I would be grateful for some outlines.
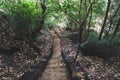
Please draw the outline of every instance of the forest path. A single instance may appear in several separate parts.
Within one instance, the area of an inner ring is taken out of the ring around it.
[[[53,55],[49,61],[47,66],[44,72],[43,73],[42,77],[39,78],[39,80],[71,80],[69,79],[68,78],[68,74],[65,63],[63,61],[61,54],[61,47],[60,40],[58,36],[54,31],[55,30],[51,30],[50,32],[52,35],[54,40],[53,47]]]

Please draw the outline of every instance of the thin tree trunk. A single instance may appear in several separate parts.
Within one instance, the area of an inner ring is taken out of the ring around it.
[[[81,16],[82,4],[82,0],[80,0],[80,4],[79,17],[79,26],[80,30],[79,28],[79,35],[78,36],[80,45],[82,41],[81,40],[82,37],[81,34],[82,36],[81,32],[83,28],[81,26],[82,21],[81,18],[82,20]]]
[[[113,20],[112,20],[116,15],[118,12],[120,8],[120,3],[116,10],[114,14],[111,16],[110,20],[109,31],[108,29],[107,33],[108,35],[110,31],[113,24]]]
[[[40,23],[40,25],[35,31],[33,34],[35,34],[35,35],[40,32],[40,31],[42,28],[43,27],[46,16],[46,0],[41,0],[41,5],[42,11],[42,15]]]
[[[83,33],[82,37],[85,37],[87,33],[87,21],[86,23],[83,28],[85,29],[83,29]],[[85,15],[87,15],[87,9],[88,11],[87,7],[88,9],[87,1],[88,0],[85,0]],[[83,43],[85,40],[85,38],[83,38]]]
[[[82,38],[83,32],[83,28],[85,24],[90,12],[92,7],[95,2],[95,0],[90,4],[90,6],[86,15],[85,19],[81,22],[81,17],[80,19],[80,23],[79,27],[80,25],[79,38],[79,44],[78,49],[76,55],[74,59],[74,62],[76,60],[78,55],[81,48]]]
[[[79,20],[79,28],[80,26],[78,37],[79,44],[77,52],[75,56],[74,61],[77,59],[78,54],[81,47],[80,48],[81,40],[81,28],[82,30],[81,23],[81,16],[82,4],[82,0],[80,0],[80,5],[79,9],[80,7],[79,12],[79,17],[80,15]]]
[[[86,41],[89,35],[90,28],[91,26],[92,14],[92,9],[91,7],[91,12],[89,20],[89,24],[87,29],[87,33],[84,41]]]
[[[107,17],[108,19],[108,14],[111,2],[111,0],[108,0],[108,3],[106,12],[103,24],[101,29],[100,34],[98,38],[98,40],[101,40],[102,36],[106,23]]]
[[[46,14],[46,0],[42,0],[41,6],[42,8],[42,18],[40,30],[41,30],[41,29],[43,26],[45,20]]]
[[[119,19],[114,31],[113,36],[112,40],[114,38],[120,26],[120,16]]]

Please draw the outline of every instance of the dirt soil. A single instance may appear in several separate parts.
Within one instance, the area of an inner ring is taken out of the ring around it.
[[[75,63],[73,60],[74,59],[77,49],[77,44],[73,44],[73,41],[71,41],[75,39],[73,39],[71,40],[64,35],[66,34],[61,34],[65,36],[63,37],[62,38],[62,49],[64,52],[64,56],[65,54],[66,58],[70,65],[72,71],[73,79],[74,80],[120,80],[120,58],[118,57],[108,59],[110,60],[105,60],[97,57],[83,56],[81,54],[81,52],[80,52],[78,57]]]
[[[63,61],[61,54],[61,46],[59,37],[57,36],[53,30],[52,29],[51,33],[54,39],[53,50],[53,55],[49,62],[48,63],[47,68],[46,66],[45,72],[44,70],[42,77],[38,80],[71,80],[67,78],[69,77],[68,76],[66,66],[64,62]]]
[[[45,71],[44,71],[42,76],[36,76],[41,78],[38,79],[41,80],[69,80],[67,70],[65,66],[66,66],[62,59],[61,54],[61,49],[64,54],[67,61],[69,62],[72,76],[72,80],[120,80],[120,58],[110,58],[109,60],[105,60],[97,57],[90,57],[82,56],[80,52],[79,55],[76,61],[74,62],[73,60],[75,56],[77,49],[77,44],[73,43],[74,42],[70,39],[64,34],[62,34],[61,41],[62,46],[61,44],[60,46],[60,39],[58,39],[58,36],[53,33],[54,39],[53,55],[48,64],[46,67]],[[0,80],[19,80],[20,77],[24,75],[24,73],[28,72],[33,70],[32,66],[33,67],[40,63],[42,61],[44,61],[44,59],[43,59],[45,56],[50,54],[51,44],[51,36],[49,35],[43,34],[38,36],[36,40],[36,41],[31,43],[39,48],[39,51],[38,51],[32,46],[25,41],[21,41],[17,40],[14,39],[14,33],[12,30],[8,30],[8,28],[3,24],[0,28],[0,45],[4,46],[4,47],[19,46],[19,51],[16,52],[9,56],[5,55],[1,51],[0,56]],[[37,75],[39,72],[38,68],[34,67],[37,69],[34,69],[35,73],[36,74],[32,73],[32,75]],[[72,36],[73,39],[76,36]]]
[[[37,51],[34,47],[22,40],[21,41],[17,40],[14,39],[14,34],[13,30],[9,30],[6,26],[5,28],[5,24],[3,24],[0,28],[0,45],[7,47],[9,47],[14,45],[19,47],[19,51],[16,52],[9,56],[5,55],[3,54],[5,53],[0,53],[0,80],[18,80],[25,72],[33,70],[32,69],[31,67],[36,65],[40,63],[45,55],[48,55],[50,51],[49,51],[51,47],[50,36],[48,35],[43,34],[38,36],[36,40],[37,41],[30,43],[38,47],[39,49],[39,51]]]

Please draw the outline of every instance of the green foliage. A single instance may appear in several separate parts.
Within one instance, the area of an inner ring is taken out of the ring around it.
[[[0,9],[0,20],[2,21],[6,19],[7,19],[6,16],[6,14],[4,10],[2,9]]]
[[[59,12],[60,11],[60,7],[58,1],[56,0],[48,0],[47,3],[46,7],[47,5],[47,14],[50,14],[55,12]]]
[[[88,38],[87,39],[88,41],[93,39],[97,39],[98,33],[98,32],[92,29],[90,29]]]
[[[62,26],[64,24],[65,26],[64,22],[65,24],[65,20],[66,16],[63,12],[61,6],[60,2],[59,4],[57,0],[48,0],[47,3],[46,7],[47,5],[46,15],[45,24],[44,25],[48,27],[55,27],[62,23]]]
[[[20,37],[24,38],[22,37],[28,36],[38,27],[40,23],[41,13],[41,9],[36,7],[38,7],[39,6],[35,4],[35,2],[19,1],[15,3],[9,2],[3,3],[5,4],[1,7],[7,12],[8,18],[9,19],[8,22],[10,27],[15,27],[16,35],[16,36]]]
[[[78,13],[79,7],[78,3],[74,2],[76,1],[67,0],[66,2],[65,0],[61,6],[61,10],[65,13],[70,17],[74,18],[75,19],[79,19],[79,17]]]
[[[31,34],[34,30],[38,28],[38,26],[41,26],[41,22],[43,17],[42,18],[42,14],[41,3],[40,5],[41,0],[3,0],[3,2],[2,6],[0,1],[0,6],[6,13],[8,18],[8,22],[10,27],[15,27],[16,33],[20,36],[24,34],[27,36]],[[66,26],[67,24],[73,29],[77,30],[79,26],[80,25],[79,20],[81,16],[81,20],[82,22],[85,18],[87,14],[89,8],[91,4],[92,1],[93,3],[93,0],[82,0],[82,5],[81,12],[79,15],[80,7],[80,0],[60,0],[60,2],[57,0],[47,0],[46,3],[46,13],[44,14],[45,16],[45,21],[43,25],[49,27],[54,27],[59,25],[67,27]],[[92,19],[90,27],[94,25],[96,20],[96,18],[103,18],[106,8],[106,0],[95,0],[97,1],[93,4],[92,13]],[[94,31],[90,31],[88,39],[90,39],[94,38],[98,36],[98,33]],[[89,22],[89,19],[91,12],[88,16],[87,21],[84,27],[87,27]],[[113,20],[116,21],[116,19]],[[75,29],[76,27],[77,29]]]
[[[115,37],[112,41],[112,44],[119,45],[120,47],[120,38],[119,37]]]
[[[100,17],[104,16],[105,12],[106,7],[105,9],[106,5],[106,1],[104,0],[99,0],[101,1],[97,1],[96,4],[93,5],[93,13],[95,17],[95,18],[99,16]]]
[[[106,40],[108,44],[120,46],[120,38],[116,36],[113,38],[112,39],[112,35],[108,35],[104,37],[103,40]]]

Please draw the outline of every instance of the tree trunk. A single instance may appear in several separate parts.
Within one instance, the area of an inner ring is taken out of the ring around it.
[[[35,30],[36,31],[32,33],[35,35],[40,32],[40,31],[42,28],[43,27],[46,16],[46,0],[41,0],[41,4],[42,12],[42,18],[41,16],[40,26]]]
[[[112,40],[114,38],[120,26],[120,16],[119,19],[114,31],[113,36]]]
[[[93,9],[91,7],[90,19],[89,17],[89,22],[86,35],[85,38],[84,42],[85,41],[86,41],[89,35],[89,31],[91,26],[92,15],[92,11]],[[91,2],[90,1],[90,3],[91,3]]]
[[[83,21],[81,23],[81,18],[79,19],[80,21],[79,25],[80,27],[79,31],[80,29],[79,34],[79,45],[76,55],[74,59],[74,62],[76,60],[78,55],[81,48],[81,46],[80,46],[82,42],[83,29],[83,28],[86,23],[86,21],[88,17],[92,7],[95,2],[95,0],[90,4],[90,6],[86,15]],[[81,12],[80,10],[79,15]],[[82,1],[83,0],[81,0],[81,1]],[[81,15],[80,14],[80,16],[81,16]]]
[[[108,3],[106,12],[103,24],[101,30],[100,34],[98,38],[98,40],[101,40],[102,36],[106,23],[106,21],[108,17],[109,7],[110,9],[111,0],[108,0]]]
[[[120,3],[116,10],[114,14],[111,16],[110,21],[109,30],[108,28],[107,35],[105,36],[109,35],[109,33],[113,24],[113,18],[117,16],[116,15],[118,12],[120,8]]]

